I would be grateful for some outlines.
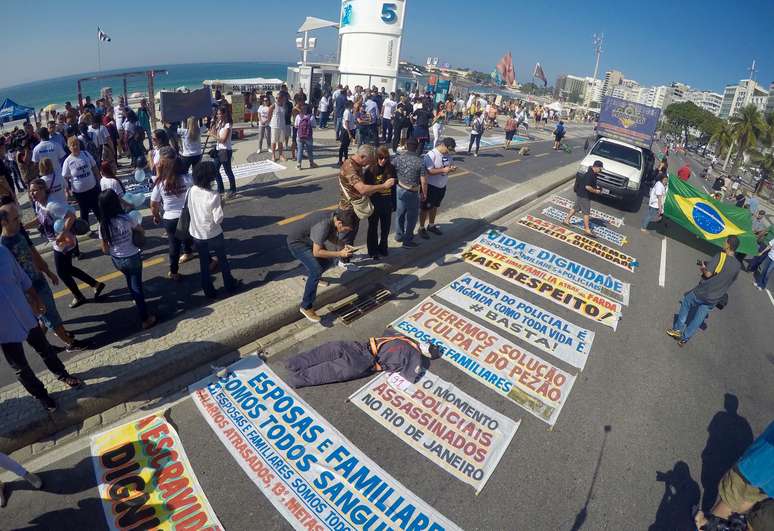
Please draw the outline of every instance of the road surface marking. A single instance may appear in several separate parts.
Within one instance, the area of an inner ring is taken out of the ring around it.
[[[315,213],[319,211],[334,210],[339,206],[337,204],[317,209],[311,211],[294,216],[286,218],[275,223],[280,226],[292,223],[303,219],[309,215]]]
[[[774,296],[772,296],[772,294],[767,288],[766,291],[770,300],[774,306]]]
[[[536,159],[537,158],[549,155],[549,153],[543,153],[535,155]]]
[[[660,263],[659,276],[659,286],[664,288],[665,284],[665,278],[666,260],[667,240],[665,236],[662,240],[661,251]]]
[[[515,163],[521,161],[521,159],[516,159],[512,160],[498,163],[497,162],[496,166],[502,166]]]
[[[709,196],[709,192],[707,188],[703,185],[702,186],[703,190],[704,188],[705,194],[706,192]]]
[[[471,172],[472,171],[464,170],[463,171],[457,172],[452,172],[449,176],[450,179],[454,177],[458,177],[470,174]]]
[[[118,278],[123,276],[123,273],[119,271],[115,271],[96,278],[97,282],[106,282],[113,279]],[[155,257],[157,258],[150,259],[143,262],[143,267],[148,267],[159,264],[165,261],[166,257]],[[57,299],[65,296],[71,293],[68,288],[54,293],[54,298]],[[84,289],[90,286],[84,283],[79,283],[78,285],[79,289]]]

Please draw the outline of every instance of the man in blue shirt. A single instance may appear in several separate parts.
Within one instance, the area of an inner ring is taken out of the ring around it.
[[[37,296],[30,279],[7,248],[0,244],[0,271],[4,271],[0,278],[0,321],[3,325],[0,329],[0,347],[6,360],[14,370],[19,381],[30,394],[39,400],[48,411],[56,410],[56,402],[51,398],[42,382],[38,379],[25,357],[22,342],[26,340],[41,356],[47,368],[57,376],[59,380],[74,388],[82,387],[85,383],[78,378],[72,377],[52,349],[39,325],[33,310],[39,315],[45,313],[45,307]]]

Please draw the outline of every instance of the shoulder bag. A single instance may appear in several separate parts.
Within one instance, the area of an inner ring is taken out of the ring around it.
[[[175,239],[182,241],[188,240],[190,237],[189,231],[190,223],[190,212],[188,204],[190,187],[186,193],[185,202],[179,219],[178,220],[175,235]]]
[[[341,175],[339,175],[338,179],[342,191],[347,200],[349,201],[352,206],[355,213],[359,219],[367,219],[373,214],[374,208],[369,198],[365,195],[358,199],[352,199],[343,184]]]

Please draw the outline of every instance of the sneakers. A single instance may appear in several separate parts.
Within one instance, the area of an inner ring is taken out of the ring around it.
[[[142,322],[141,327],[143,330],[147,330],[151,328],[156,324],[157,324],[157,319],[155,315],[150,315],[146,320]]]
[[[182,264],[187,262],[193,259],[193,254],[187,253],[185,253],[180,256],[179,260],[179,264]]]
[[[760,287],[755,279],[753,279],[752,282],[753,286],[760,291],[761,291],[764,289]]]
[[[31,472],[27,472],[23,479],[25,479],[31,486],[37,490],[41,490],[43,483],[39,476]]]
[[[319,167],[318,164],[314,163],[315,162],[310,162],[310,169],[318,168]]]
[[[350,262],[348,263],[342,262],[344,261],[339,260],[337,264],[339,268],[341,268],[351,272],[357,271],[361,268],[360,267]]]
[[[433,233],[437,235],[442,235],[442,233],[439,227],[439,225],[435,224],[436,225],[429,226],[427,229],[428,231]]]
[[[67,353],[73,353],[82,351],[87,349],[88,345],[84,342],[76,339],[74,339],[71,343],[67,345],[65,349]]]
[[[419,246],[419,244],[413,241],[405,241],[402,243],[402,247],[405,248],[415,248]]]
[[[70,387],[70,388],[77,389],[81,388],[85,386],[85,382],[79,378],[69,375],[58,377],[58,380],[64,383]]]
[[[301,170],[302,168],[301,169],[301,165],[299,162],[297,165],[296,163],[296,168],[297,170]]]
[[[429,239],[429,235],[427,231],[424,227],[423,227],[419,229],[418,234],[421,237],[425,239]]]
[[[666,329],[666,334],[671,337],[678,340],[682,339],[682,332],[676,329]]]
[[[86,299],[84,298],[74,298],[68,306],[70,309],[74,309],[86,303]]]
[[[308,320],[314,323],[318,323],[321,321],[321,317],[317,314],[313,308],[306,309],[304,308],[299,308],[300,313]]]

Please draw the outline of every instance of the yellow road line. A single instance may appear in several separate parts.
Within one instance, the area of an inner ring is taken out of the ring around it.
[[[106,282],[123,276],[123,274],[119,271],[115,271],[96,278],[97,282]],[[157,258],[150,259],[143,262],[143,267],[148,267],[159,264],[165,261],[165,257],[155,257]],[[57,299],[70,294],[68,288],[54,293],[54,298]],[[79,283],[78,286],[81,290],[89,287],[87,284]]]
[[[523,159],[516,159],[512,160],[498,163],[497,162],[496,166],[503,166],[521,161]]]
[[[338,205],[332,205],[294,216],[286,218],[277,222],[276,225],[280,226],[292,223],[303,219],[309,215],[319,211],[331,210],[335,210]]]

